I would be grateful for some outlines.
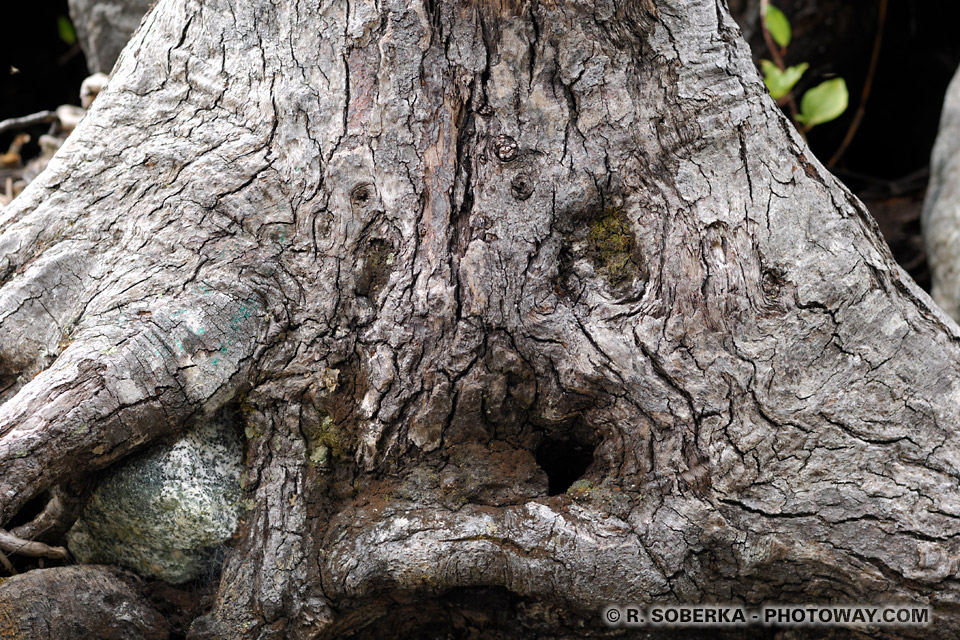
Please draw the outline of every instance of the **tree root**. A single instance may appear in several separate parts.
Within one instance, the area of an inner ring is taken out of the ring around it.
[[[18,537],[4,530],[0,530],[0,549],[9,552],[27,556],[48,558],[53,559],[64,559],[68,557],[68,553],[66,549],[62,547],[52,547],[40,542],[25,540]]]
[[[0,638],[27,638],[39,640],[75,640],[93,638],[135,640],[163,640],[169,636],[168,625],[161,614],[138,593],[136,578],[129,573],[96,565],[86,565],[35,570],[9,578],[0,585]],[[123,615],[117,615],[118,603],[122,603]]]

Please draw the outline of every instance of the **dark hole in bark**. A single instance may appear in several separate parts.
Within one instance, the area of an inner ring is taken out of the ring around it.
[[[353,214],[359,218],[364,218],[377,212],[379,201],[375,187],[370,183],[364,182],[354,186],[349,193],[350,204]]]
[[[535,182],[529,174],[521,173],[514,178],[511,183],[511,191],[514,198],[520,201],[525,201],[532,195],[535,189]]]
[[[392,267],[395,249],[389,241],[375,238],[371,240],[363,250],[362,265],[357,276],[355,288],[358,294],[376,300],[378,294],[388,282]]]
[[[169,626],[169,640],[186,640],[192,625],[196,621],[197,631],[203,630],[205,622],[196,618],[209,612],[212,608],[217,589],[217,582],[194,582],[178,586],[170,585],[159,580],[144,581],[139,591],[166,620]]]
[[[558,495],[564,493],[577,480],[581,478],[593,461],[594,446],[569,438],[553,438],[547,437],[538,447],[535,453],[537,463],[548,476],[548,495]]]
[[[370,185],[362,184],[355,187],[354,188],[351,193],[351,199],[354,204],[361,205],[366,204],[370,198]]]

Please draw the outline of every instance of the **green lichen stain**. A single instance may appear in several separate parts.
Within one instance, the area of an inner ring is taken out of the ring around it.
[[[241,304],[235,314],[229,319],[229,329],[235,333],[238,332],[241,326],[246,319],[250,318],[253,312],[253,307],[248,300],[247,304]],[[227,344],[231,344],[229,340]]]
[[[249,420],[255,411],[246,394],[242,394],[238,401],[240,411],[244,424],[244,434],[248,440],[253,440],[262,437],[263,433]]]
[[[580,479],[573,483],[566,491],[566,495],[575,501],[583,503],[590,503],[601,507],[607,512],[622,518],[631,511],[632,503],[621,487],[607,479],[598,485],[586,479]]]
[[[610,286],[616,286],[626,282],[630,282],[639,275],[643,275],[643,269],[636,251],[636,240],[624,210],[617,207],[608,207],[602,215],[591,223],[588,239],[590,253],[595,266],[600,274]]]
[[[316,427],[306,431],[308,442],[308,459],[314,465],[320,467],[326,466],[331,457],[335,459],[343,458],[349,447],[348,438],[335,422],[328,416],[324,415]]]
[[[321,467],[326,467],[329,457],[329,448],[323,445],[319,445],[314,448],[309,455],[310,462],[316,466]]]
[[[596,488],[589,480],[581,479],[574,482],[567,490],[567,494],[575,499],[588,497]]]

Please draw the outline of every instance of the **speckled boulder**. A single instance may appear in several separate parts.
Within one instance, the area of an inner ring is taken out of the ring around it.
[[[219,419],[198,425],[177,442],[132,458],[111,472],[101,483],[67,537],[69,549],[80,562],[120,565],[145,576],[158,578],[174,584],[192,580],[213,568],[219,546],[234,534],[241,508],[239,480],[242,462],[242,442],[233,420]]]

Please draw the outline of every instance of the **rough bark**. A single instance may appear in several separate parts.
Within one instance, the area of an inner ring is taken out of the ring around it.
[[[0,414],[0,514],[5,521],[47,487],[104,466],[230,402],[239,402],[248,424],[246,487],[253,506],[226,558],[215,609],[193,624],[194,638],[318,638],[458,630],[449,605],[459,603],[469,624],[492,636],[603,633],[599,611],[610,602],[913,602],[935,606],[935,627],[885,629],[876,636],[956,637],[958,596],[960,333],[894,263],[867,211],[813,157],[766,93],[725,4],[690,0],[275,2],[223,0],[161,0],[122,55],[108,87],[45,173],[3,212],[0,362],[9,385]],[[577,483],[562,482],[557,450],[586,466]],[[499,597],[512,615],[478,621]]]
[[[137,578],[133,575],[96,565],[37,570],[5,580],[0,588],[0,637],[10,640],[23,640],[43,638],[99,638],[105,640],[164,640],[169,637],[167,621],[137,592]]]

